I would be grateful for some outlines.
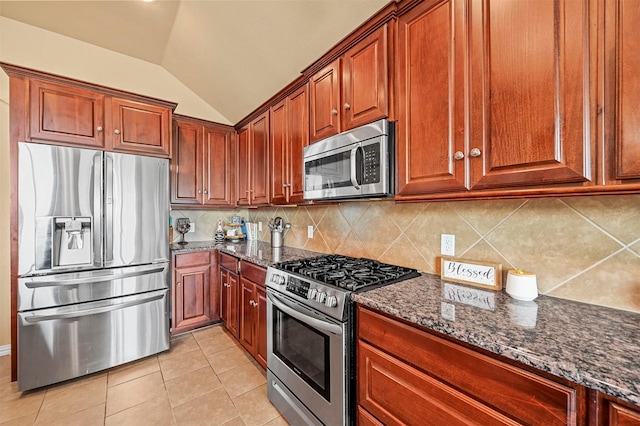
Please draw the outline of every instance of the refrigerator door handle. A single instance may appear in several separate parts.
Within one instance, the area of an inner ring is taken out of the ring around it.
[[[103,158],[104,154],[101,152],[95,154],[93,162],[93,219],[93,228],[92,232],[93,238],[93,264],[97,267],[103,267],[103,258],[104,248],[102,244],[103,234],[102,222],[103,220],[101,212],[103,208]]]
[[[104,212],[105,228],[104,243],[105,247],[104,260],[104,266],[110,266],[113,262],[113,213],[114,209],[113,202],[114,202],[113,197],[114,174],[113,170],[114,168],[113,164],[114,162],[113,155],[109,153],[105,153],[105,183]]]
[[[113,281],[120,279],[159,273],[165,271],[166,264],[157,264],[147,265],[143,267],[135,267],[121,273],[97,274],[93,273],[83,274],[74,274],[81,275],[77,277],[61,278],[54,276],[35,277],[28,279],[23,279],[25,287],[30,288],[57,287],[72,286],[84,284]]]
[[[24,316],[24,321],[30,324],[35,324],[40,322],[64,319],[69,319],[92,315],[118,310],[147,303],[161,299],[165,296],[165,291],[160,292],[162,293],[146,297],[121,303],[113,304],[109,303],[104,305],[83,310],[78,310],[71,312],[57,314]]]

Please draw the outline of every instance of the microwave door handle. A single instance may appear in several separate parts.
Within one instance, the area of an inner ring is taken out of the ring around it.
[[[355,189],[360,189],[360,185],[357,180],[356,167],[357,169],[357,153],[360,147],[359,145],[350,150],[350,179],[352,184]]]
[[[277,296],[269,292],[267,295],[269,299],[276,307],[292,317],[319,330],[337,335],[342,335],[342,327],[311,317],[306,313],[299,312],[299,311],[282,302]]]

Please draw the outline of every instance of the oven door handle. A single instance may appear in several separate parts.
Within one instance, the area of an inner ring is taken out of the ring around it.
[[[308,313],[301,312],[285,303],[284,301],[274,294],[268,293],[267,295],[269,299],[276,307],[292,317],[319,330],[337,335],[342,335],[343,331],[341,326],[317,319],[309,316]]]

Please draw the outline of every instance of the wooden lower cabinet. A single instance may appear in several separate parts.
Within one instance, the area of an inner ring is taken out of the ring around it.
[[[628,403],[598,391],[589,390],[591,407],[590,405],[590,424],[602,426],[640,426],[640,407]]]
[[[174,267],[172,285],[172,321],[171,334],[177,334],[217,322],[220,320],[218,305],[219,300],[216,269],[217,265],[215,252],[209,251],[199,251],[190,253],[173,255],[173,263]]]
[[[393,424],[502,425],[506,424],[573,425],[586,424],[586,391],[584,387],[561,379],[553,380],[486,355],[368,309],[358,307],[357,388],[358,417],[364,419],[363,424]]]
[[[234,257],[223,253],[219,253],[219,272],[220,298],[220,316],[228,331],[235,337],[239,338],[239,288],[238,265],[238,260]]]
[[[242,262],[240,281],[241,292],[240,301],[240,318],[239,339],[241,343],[262,366],[266,369],[266,342],[267,338],[266,327],[266,289],[264,285],[264,281],[266,273],[266,269],[247,262]]]

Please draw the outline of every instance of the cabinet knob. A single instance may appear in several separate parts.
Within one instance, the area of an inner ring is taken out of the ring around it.
[[[181,282],[178,282],[177,285],[179,287],[182,285]]]
[[[98,126],[96,130],[99,132],[102,132],[103,131],[103,127],[102,126]]]
[[[477,148],[473,148],[469,153],[471,157],[479,157],[481,154],[481,150]]]
[[[208,190],[204,190],[204,194],[208,194]]]
[[[331,113],[333,114],[331,115],[337,115],[338,113],[337,109],[332,109]]]
[[[202,190],[198,190],[198,194],[202,194]]]
[[[456,151],[454,154],[454,159],[456,160],[460,160],[464,158],[465,156],[463,152],[461,151]]]
[[[118,129],[115,129],[114,132],[117,136],[118,135],[122,132]]]
[[[348,103],[345,103],[344,106],[345,109],[349,110],[351,107],[352,106]]]

